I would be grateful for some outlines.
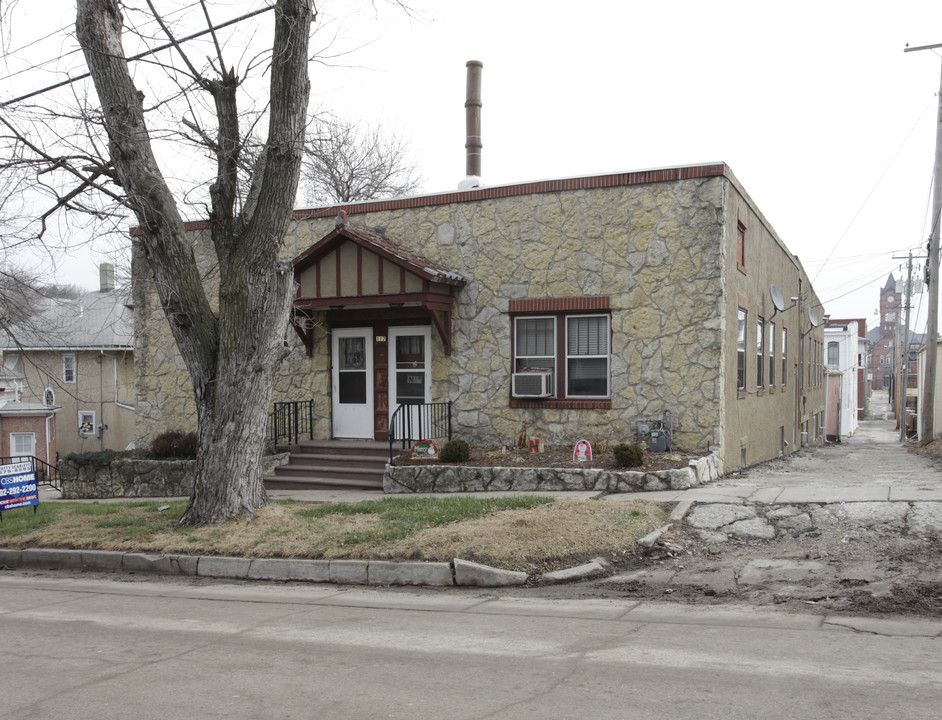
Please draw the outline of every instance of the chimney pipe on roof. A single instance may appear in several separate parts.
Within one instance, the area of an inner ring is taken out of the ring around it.
[[[466,109],[466,177],[459,185],[459,189],[469,189],[481,186],[481,152],[482,148],[481,133],[481,78],[483,62],[472,60],[466,63],[467,70]]]
[[[100,283],[100,291],[101,293],[112,291],[115,289],[115,268],[113,264],[109,263],[101,263],[99,267]]]

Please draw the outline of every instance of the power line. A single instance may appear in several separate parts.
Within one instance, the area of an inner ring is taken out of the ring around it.
[[[143,52],[128,58],[128,62],[136,61],[148,56],[202,36],[272,10],[274,6],[268,6],[184,37]],[[77,81],[90,77],[90,73],[86,72],[82,74],[40,89],[19,97],[0,103],[0,109],[22,101],[71,84]]]
[[[906,136],[899,146],[894,154],[875,183],[843,233],[834,245],[821,267],[812,279],[812,285],[837,249],[837,248],[847,235],[854,223],[861,213],[893,164],[906,144],[918,125],[930,104],[927,104]]]

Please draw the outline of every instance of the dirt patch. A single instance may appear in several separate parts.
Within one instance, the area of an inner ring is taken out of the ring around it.
[[[475,467],[536,467],[598,469],[618,471],[631,471],[650,472],[688,467],[690,460],[697,460],[704,455],[673,452],[653,452],[645,449],[642,465],[635,467],[623,467],[616,463],[612,451],[607,447],[594,448],[592,460],[582,461],[574,459],[574,448],[561,446],[545,446],[543,452],[531,452],[527,449],[495,446],[471,446],[469,460],[456,464]],[[396,459],[395,465],[436,465],[445,464],[437,460],[411,460],[404,455]]]
[[[807,612],[877,615],[904,613],[929,617],[942,617],[942,540],[937,536],[922,537],[909,534],[897,527],[879,526],[864,527],[845,522],[823,522],[823,505],[813,504],[795,507],[803,514],[817,519],[812,523],[790,529],[779,526],[775,539],[733,538],[720,542],[704,539],[701,531],[684,524],[673,527],[649,552],[624,559],[611,578],[536,589],[541,595],[560,598],[607,597],[650,599],[701,605],[732,603],[775,606]]]

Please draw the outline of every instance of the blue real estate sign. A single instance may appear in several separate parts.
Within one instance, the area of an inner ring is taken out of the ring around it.
[[[27,462],[0,466],[0,511],[22,507],[34,506],[38,505],[38,489],[36,473],[33,469],[32,464]]]

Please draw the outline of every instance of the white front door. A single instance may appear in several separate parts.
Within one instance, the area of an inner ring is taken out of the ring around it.
[[[431,401],[431,329],[428,325],[416,327],[389,327],[389,374],[390,418],[391,422],[396,410],[403,405],[407,406]],[[402,422],[412,429],[412,435],[416,434],[420,425],[419,408],[405,410],[410,416],[404,419],[401,414],[393,431],[396,437],[402,437]],[[427,434],[427,428],[422,430]]]
[[[332,365],[332,406],[333,436],[337,438],[373,438],[374,422],[372,342],[372,328],[341,328],[333,330]]]

